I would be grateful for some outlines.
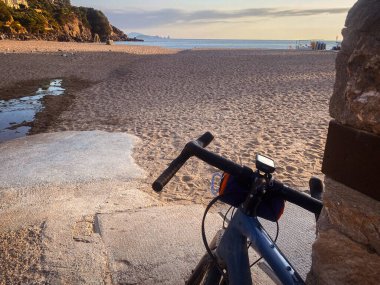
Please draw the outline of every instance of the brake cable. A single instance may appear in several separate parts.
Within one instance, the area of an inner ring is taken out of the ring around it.
[[[205,219],[208,212],[213,205],[219,200],[221,196],[217,196],[213,198],[206,208],[203,216],[202,223],[202,239],[207,252],[224,278],[227,280],[228,278],[222,267],[219,264],[217,259],[213,253],[212,252],[208,244],[205,232]]]

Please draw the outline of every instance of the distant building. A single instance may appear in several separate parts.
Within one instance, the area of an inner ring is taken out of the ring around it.
[[[20,5],[25,5],[23,6],[28,7],[28,4],[26,0],[0,0],[0,1],[4,2],[7,6],[12,7],[18,9],[20,8]]]

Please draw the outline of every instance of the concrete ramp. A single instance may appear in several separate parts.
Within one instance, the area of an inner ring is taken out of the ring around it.
[[[205,252],[201,237],[201,222],[205,207],[198,205],[154,207],[130,212],[97,215],[100,234],[106,246],[113,278],[114,284],[183,284]],[[207,217],[206,231],[210,241],[216,232],[221,228],[222,220],[219,215],[210,213]]]
[[[10,141],[4,143],[0,143],[0,162],[1,168],[0,175],[1,187],[30,186],[49,183],[65,183],[94,181],[104,179],[119,179],[138,178],[143,176],[144,172],[134,162],[131,156],[133,144],[137,142],[138,138],[125,133],[113,133],[98,131],[89,131],[77,132],[67,131],[69,132],[50,133],[34,135]]]

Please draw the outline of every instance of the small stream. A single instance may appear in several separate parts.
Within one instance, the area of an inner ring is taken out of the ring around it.
[[[31,127],[27,124],[33,122],[35,115],[43,109],[42,98],[48,95],[56,96],[63,95],[65,90],[62,86],[62,79],[55,79],[50,81],[50,84],[40,87],[35,93],[35,95],[22,97],[21,98],[6,100],[0,100],[0,143],[9,140],[21,137],[26,136]]]

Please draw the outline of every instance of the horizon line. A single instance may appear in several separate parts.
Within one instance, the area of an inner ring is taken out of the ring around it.
[[[178,40],[237,40],[235,41],[241,40],[245,41],[244,40],[248,41],[252,40],[263,41],[321,41],[338,42],[342,42],[342,40],[330,39],[315,38],[301,39],[259,39],[249,38],[251,39],[245,38],[185,38],[171,37],[170,35],[166,36],[152,35],[141,34],[141,35],[151,37],[157,37],[161,39]],[[130,32],[133,33],[138,33],[136,32]],[[138,36],[135,38],[138,39]],[[169,37],[169,38],[166,37],[170,36]]]

